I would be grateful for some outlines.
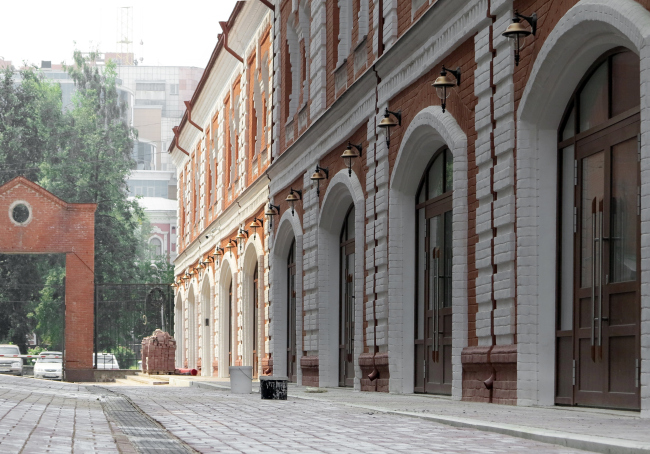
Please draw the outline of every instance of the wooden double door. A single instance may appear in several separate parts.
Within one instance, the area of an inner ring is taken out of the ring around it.
[[[354,364],[355,318],[355,225],[355,211],[353,205],[348,211],[341,231],[339,249],[340,267],[339,290],[340,288],[339,305],[339,386],[346,387],[354,386],[355,369]]]
[[[573,367],[560,368],[559,373],[570,374],[573,388],[571,404],[631,409],[640,409],[640,255],[639,116],[635,115],[624,121],[606,128],[575,143],[574,242],[573,246],[574,266],[573,331],[566,333],[558,332],[559,337],[572,337]],[[568,384],[569,376],[557,378]],[[570,345],[567,338],[557,344]]]
[[[297,382],[297,345],[296,322],[297,312],[296,301],[297,303],[296,276],[295,245],[295,239],[291,245],[287,263],[287,330],[286,334],[287,342],[286,352],[287,370],[287,376],[290,382]]]
[[[415,328],[415,376],[414,391],[422,393],[451,394],[452,374],[452,314],[451,285],[452,263],[452,194],[447,193],[418,207],[418,248],[417,252],[419,265]]]

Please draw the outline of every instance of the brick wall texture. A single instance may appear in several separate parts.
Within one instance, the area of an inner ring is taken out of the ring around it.
[[[94,334],[94,222],[95,204],[70,204],[63,201],[36,184],[20,176],[0,187],[0,228],[3,232],[0,238],[0,252],[8,254],[32,254],[45,253],[66,255],[65,323],[68,328],[65,332],[65,348],[64,355],[66,380],[77,381],[93,381],[93,367],[92,358]],[[30,216],[24,224],[16,223],[12,217],[13,207],[20,203],[30,208]]]
[[[554,379],[544,367],[543,332],[555,339],[554,318],[542,321],[536,295],[555,288],[540,289],[527,270],[558,266],[555,261],[543,263],[521,235],[539,224],[535,194],[540,181],[535,153],[532,133],[520,134],[519,111],[532,108],[524,103],[554,83],[543,69],[568,47],[556,43],[581,41],[573,33],[587,20],[593,37],[603,35],[602,51],[626,45],[638,55],[650,20],[650,0],[276,0],[274,12],[259,1],[237,6],[228,24],[246,64],[238,65],[220,48],[193,98],[193,120],[209,126],[203,132],[183,122],[178,136],[190,157],[173,146],[170,150],[179,170],[179,257],[176,261],[178,278],[204,260],[211,262],[206,271],[179,285],[177,326],[184,326],[180,362],[228,364],[220,344],[229,338],[221,331],[224,299],[219,281],[224,260],[210,258],[215,247],[223,247],[256,217],[261,218],[269,202],[280,209],[265,219],[256,246],[263,261],[260,271],[257,319],[253,319],[250,267],[240,249],[230,263],[237,280],[235,329],[238,355],[230,362],[249,366],[255,357],[260,373],[286,374],[287,327],[296,328],[298,381],[311,386],[337,386],[339,378],[340,329],[351,320],[341,316],[340,267],[340,259],[334,260],[344,212],[352,201],[363,201],[362,212],[355,223],[356,265],[353,281],[354,372],[348,377],[359,391],[413,392],[416,377],[414,353],[418,266],[415,262],[415,192],[434,153],[443,146],[454,147],[456,169],[453,190],[454,230],[467,232],[453,240],[453,278],[452,369],[444,384],[454,398],[481,402],[528,405],[553,402]],[[509,42],[502,35],[516,11],[537,17],[537,34],[527,39],[518,66]],[[284,249],[294,238],[298,241],[296,319],[287,321],[290,296]],[[444,67],[461,70],[461,84],[450,91],[444,113],[433,83]],[[208,316],[214,326],[212,348],[191,355],[187,348],[199,348],[188,336],[199,336],[202,328],[187,330]],[[389,145],[385,131],[378,127],[385,109],[401,114],[401,125],[391,128]],[[351,174],[341,156],[348,142],[363,146],[362,156],[352,161]],[[200,281],[209,279],[208,315],[198,309]],[[292,216],[286,198],[291,188],[303,191]],[[318,186],[310,178],[318,164],[330,173]],[[396,218],[390,211],[396,199],[404,213]],[[556,114],[545,123],[560,124],[563,103]],[[558,100],[565,104],[578,82]],[[259,354],[252,355],[254,326]],[[228,376],[225,366],[208,372]],[[650,369],[650,346],[642,356]],[[241,246],[255,243],[248,237]]]

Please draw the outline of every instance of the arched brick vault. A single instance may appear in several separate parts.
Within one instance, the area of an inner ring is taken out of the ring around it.
[[[647,100],[650,87],[647,68],[650,61],[650,12],[634,0],[582,0],[566,13],[549,34],[536,58],[517,110],[517,238],[517,275],[521,277],[517,284],[518,313],[517,323],[518,341],[518,357],[517,385],[519,405],[552,405],[554,401],[555,362],[554,357],[555,331],[556,197],[557,131],[563,113],[575,88],[592,63],[607,50],[620,46],[626,47],[639,55],[641,60],[641,122],[646,125],[650,117]],[[642,335],[648,336],[647,322],[650,318],[650,289],[647,276],[650,269],[650,249],[647,239],[650,234],[650,170],[641,166],[641,233],[642,237],[641,256],[641,283],[642,327]],[[642,347],[641,384],[647,384],[650,379],[650,350]],[[642,162],[650,158],[650,140],[646,128],[642,128],[641,145]],[[642,392],[641,407],[645,416],[650,410],[650,397]]]
[[[92,358],[94,333],[94,216],[97,204],[70,204],[58,198],[40,186],[22,177],[17,177],[0,187],[0,253],[15,254],[59,253],[66,255],[65,321],[64,378],[69,381],[94,381]],[[17,201],[23,201],[31,210],[31,216],[25,224],[19,225],[13,222],[11,210]]]

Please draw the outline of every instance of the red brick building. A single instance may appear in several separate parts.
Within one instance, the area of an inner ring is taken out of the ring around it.
[[[177,317],[186,325],[180,362],[202,367],[202,374],[227,376],[226,365],[247,365],[317,387],[352,386],[359,390],[450,394],[456,399],[523,405],[569,404],[649,410],[650,402],[643,391],[650,376],[649,330],[650,288],[646,285],[650,252],[643,239],[650,233],[650,176],[643,163],[650,151],[644,132],[645,61],[650,27],[650,2],[629,0],[275,0],[239,2],[227,24],[170,149],[179,168],[180,231]],[[530,35],[516,47],[502,33],[517,23]],[[443,107],[434,84],[445,66],[450,83]],[[256,234],[248,227],[269,210]],[[395,126],[380,128],[387,109]],[[247,230],[230,250],[240,228]]]

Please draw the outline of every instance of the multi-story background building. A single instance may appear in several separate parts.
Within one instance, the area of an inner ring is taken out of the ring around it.
[[[160,253],[173,261],[177,255],[176,243],[177,214],[170,200],[175,200],[177,195],[176,171],[166,150],[173,138],[173,128],[178,125],[185,110],[184,101],[189,99],[196,88],[204,69],[194,67],[150,66],[127,64],[120,64],[117,69],[122,86],[133,93],[133,126],[138,130],[138,140],[134,146],[134,157],[136,165],[129,178],[128,183],[132,196],[141,196],[140,203],[154,228],[149,243],[156,252],[161,244]],[[130,63],[134,59],[124,59]]]
[[[449,394],[455,399],[523,405],[563,404],[638,409],[650,415],[650,324],[649,248],[644,240],[650,233],[650,142],[644,118],[648,117],[646,60],[650,25],[650,3],[644,0],[339,0],[239,1],[224,30],[169,149],[179,174],[179,255],[176,260],[178,363],[201,369],[203,375],[227,376],[229,365],[245,365],[304,384],[324,387],[352,386],[357,390]]]
[[[118,77],[118,91],[122,100],[127,106],[127,121],[138,131],[138,137],[134,144],[133,157],[136,164],[127,181],[130,193],[134,197],[139,196],[140,203],[152,224],[153,231],[149,240],[153,250],[173,261],[177,255],[176,242],[177,215],[174,203],[168,200],[176,200],[177,192],[176,170],[172,164],[169,155],[166,151],[174,135],[173,130],[179,123],[185,110],[184,100],[191,98],[204,69],[193,67],[154,66],[135,65],[132,55],[128,58],[117,58],[123,55],[116,53],[99,55],[98,64],[102,64],[111,57],[120,63],[117,67]],[[74,83],[62,65],[53,64],[49,61],[42,61],[40,71],[46,78],[56,81],[61,87],[63,109],[69,108],[75,88]]]

